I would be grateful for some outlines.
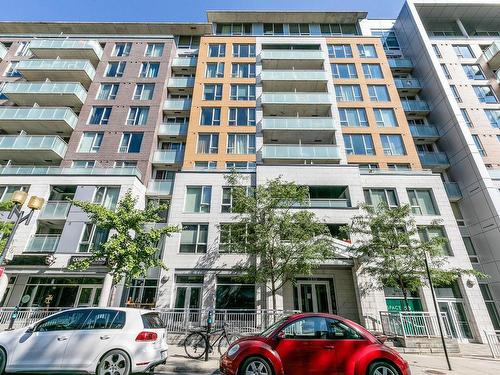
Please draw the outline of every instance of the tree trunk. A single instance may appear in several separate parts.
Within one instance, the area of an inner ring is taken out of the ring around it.
[[[408,293],[406,289],[407,288],[402,288],[402,291],[404,299],[405,307],[405,311],[410,311],[410,308],[408,300]]]
[[[272,300],[272,304],[273,310],[276,310],[276,295],[275,282],[272,278],[271,282],[271,286]]]

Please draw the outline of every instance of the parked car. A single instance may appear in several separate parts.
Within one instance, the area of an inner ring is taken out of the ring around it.
[[[146,310],[123,308],[76,308],[57,313],[27,327],[0,333],[0,374],[14,372],[79,372],[102,375],[128,375],[134,372],[145,372],[165,362],[167,357],[167,333],[158,313]]]
[[[361,326],[349,320],[335,315],[307,313],[292,315],[277,322],[259,335],[240,339],[231,345],[220,361],[220,369],[223,375],[292,375],[296,374],[321,375],[410,375],[409,365],[397,352],[387,346]]]

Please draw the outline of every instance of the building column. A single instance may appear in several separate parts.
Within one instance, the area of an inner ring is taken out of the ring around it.
[[[106,307],[110,304],[110,300],[112,292],[113,286],[113,278],[111,274],[107,273],[105,276],[102,286],[102,289],[98,305],[100,307]]]
[[[469,38],[469,36],[465,28],[460,19],[456,19],[456,23],[460,30],[463,36]]]

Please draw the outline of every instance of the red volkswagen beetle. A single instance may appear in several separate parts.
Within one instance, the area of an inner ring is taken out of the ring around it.
[[[368,331],[356,323],[338,316],[327,314],[308,313],[292,315],[277,322],[259,335],[241,339],[232,344],[221,358],[220,363],[220,371],[225,375],[346,375],[410,375],[409,365],[396,351],[386,346]]]

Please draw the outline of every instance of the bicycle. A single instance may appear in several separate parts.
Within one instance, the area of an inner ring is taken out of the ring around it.
[[[191,331],[184,341],[184,348],[187,355],[193,359],[199,359],[206,353],[207,349],[208,353],[212,353],[215,346],[217,345],[218,351],[220,355],[224,354],[230,344],[231,344],[239,338],[238,335],[228,333],[225,324],[220,328],[208,333],[206,327],[203,327],[202,330]],[[215,340],[211,341],[212,337],[217,336]],[[208,341],[208,348],[206,346]]]

